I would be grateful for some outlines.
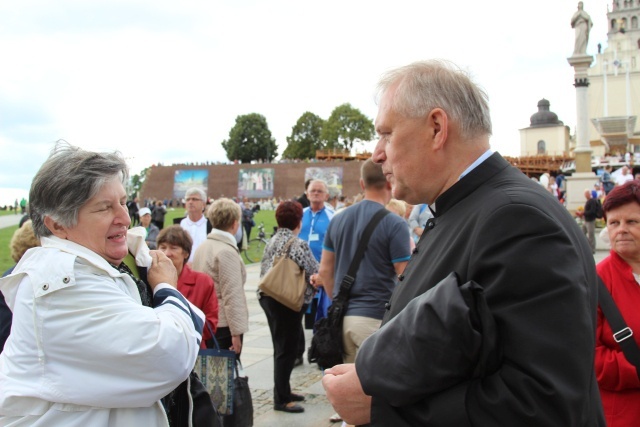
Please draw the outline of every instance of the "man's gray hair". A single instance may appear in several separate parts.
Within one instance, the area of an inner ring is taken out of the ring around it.
[[[192,187],[192,188],[187,189],[185,193],[185,199],[192,195],[197,194],[199,195],[202,201],[206,204],[207,202],[207,197],[205,193],[202,189],[196,187]]]
[[[44,225],[44,220],[47,215],[65,227],[72,227],[76,225],[78,220],[78,213],[81,207],[98,193],[105,183],[117,178],[124,184],[129,178],[128,167],[123,157],[118,152],[110,153],[103,153],[87,151],[64,142],[58,142],[52,150],[49,157],[40,168],[32,182],[29,196],[30,216],[35,234],[39,237],[52,236],[51,231]]]
[[[330,191],[328,185],[326,181],[322,179],[312,179],[309,184],[310,185],[313,183],[319,183],[323,185],[326,192]],[[307,188],[308,190],[308,187]]]
[[[397,89],[391,102],[391,108],[404,116],[414,118],[425,116],[435,108],[442,108],[451,119],[455,122],[463,137],[470,138],[481,136],[490,136],[492,132],[492,127],[488,102],[488,97],[485,91],[475,84],[467,73],[451,62],[442,60],[426,60],[412,63],[406,66],[391,70],[384,74],[378,84],[377,101],[389,89],[397,84]]]

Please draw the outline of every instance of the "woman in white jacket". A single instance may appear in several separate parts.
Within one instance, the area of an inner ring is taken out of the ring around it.
[[[177,277],[172,262],[162,253],[152,252],[152,263],[148,271],[149,287],[133,278],[122,262],[127,253],[127,230],[130,223],[123,184],[128,176],[126,162],[117,154],[88,152],[65,144],[58,144],[34,178],[30,192],[30,214],[36,235],[41,239],[42,247],[28,250],[10,276],[0,281],[0,287],[14,316],[11,333],[0,356],[0,426],[168,426],[168,419],[160,400],[188,377],[194,365],[200,345],[203,317],[176,289]]]

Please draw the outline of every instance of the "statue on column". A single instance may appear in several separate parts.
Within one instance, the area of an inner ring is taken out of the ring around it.
[[[589,14],[583,10],[583,3],[581,0],[578,4],[578,9],[574,14],[571,20],[571,27],[575,29],[575,42],[573,55],[577,55],[586,54],[586,52],[590,31],[593,24]]]

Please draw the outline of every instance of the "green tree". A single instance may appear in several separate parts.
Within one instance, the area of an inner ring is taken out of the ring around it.
[[[277,155],[277,145],[268,127],[265,116],[255,113],[238,116],[235,124],[229,133],[229,139],[222,141],[222,146],[226,151],[228,160],[238,160],[243,163],[249,163],[254,160],[258,160],[262,159],[271,162]]]
[[[131,197],[137,196],[139,194],[146,177],[149,168],[148,167],[141,170],[140,174],[136,174],[132,175],[130,180],[131,184],[130,193]]]
[[[372,120],[366,116],[357,109],[346,103],[335,108],[326,122],[322,130],[322,139],[326,149],[344,149],[351,150],[355,144],[370,141],[375,137],[375,129]]]
[[[321,134],[325,121],[317,115],[310,112],[305,112],[298,120],[292,130],[291,135],[286,138],[288,144],[282,155],[283,158],[294,159],[306,159],[315,157],[316,151],[323,148]]]

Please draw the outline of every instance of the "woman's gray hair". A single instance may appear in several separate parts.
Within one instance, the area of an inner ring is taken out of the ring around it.
[[[110,153],[103,153],[87,151],[64,142],[58,142],[52,150],[49,157],[40,168],[32,182],[29,196],[30,216],[35,234],[39,237],[44,237],[52,235],[51,231],[44,225],[44,220],[47,215],[65,227],[74,227],[77,223],[79,210],[84,204],[98,193],[104,184],[116,178],[125,184],[129,176],[128,167],[123,157],[118,152]]]
[[[485,91],[475,84],[467,73],[451,62],[442,60],[428,60],[415,62],[406,66],[391,70],[384,74],[378,83],[377,100],[389,89],[397,84],[397,89],[391,102],[391,108],[403,116],[414,118],[425,116],[435,108],[442,108],[457,125],[463,137],[472,138],[479,136],[490,136],[492,132],[492,127],[488,102],[488,97]]]
[[[192,188],[187,189],[185,193],[185,198],[187,198],[192,195],[194,194],[198,194],[203,202],[206,204],[207,202],[207,197],[205,193],[202,189],[196,187],[192,187]]]

